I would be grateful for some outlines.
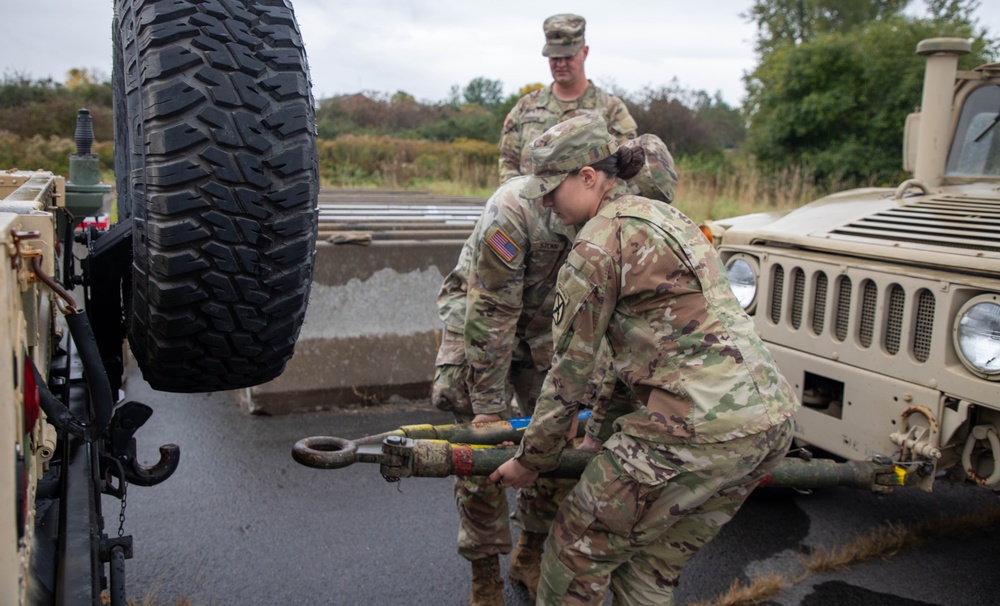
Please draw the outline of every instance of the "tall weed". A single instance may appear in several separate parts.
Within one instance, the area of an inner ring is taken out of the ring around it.
[[[385,136],[345,135],[332,140],[320,140],[320,168],[324,186],[341,187],[423,189],[439,193],[487,197],[497,185],[497,151],[493,146],[480,141],[459,139],[450,144],[435,141],[400,139]],[[680,177],[674,204],[695,221],[711,220],[758,212],[791,210],[829,193],[872,183],[856,183],[838,178],[817,179],[815,171],[806,166],[798,165],[771,172],[764,171],[750,158],[734,154],[702,154],[683,156],[676,160]]]
[[[458,139],[451,143],[368,135],[344,135],[331,140],[322,139],[317,142],[321,180],[324,186],[352,188],[380,188],[411,189],[430,183],[451,183],[454,189],[474,191],[490,190],[496,186],[498,153],[494,145],[482,141],[467,139]]]
[[[714,220],[759,212],[791,210],[834,192],[872,184],[874,177],[862,184],[838,177],[819,179],[810,167],[802,165],[789,166],[773,172],[764,171],[750,158],[737,158],[727,162],[701,163],[699,158],[681,158],[677,160],[679,179],[674,204],[694,221]]]

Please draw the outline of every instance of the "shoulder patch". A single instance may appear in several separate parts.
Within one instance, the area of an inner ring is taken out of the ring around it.
[[[564,317],[566,304],[566,298],[561,290],[557,290],[554,301],[553,308],[553,320],[557,325],[561,325]]]
[[[521,250],[506,233],[502,229],[498,227],[487,238],[487,243],[501,259],[507,262],[512,261]]]
[[[512,115],[512,112],[509,112],[506,117],[503,124],[503,132],[508,133],[515,129],[516,123]]]

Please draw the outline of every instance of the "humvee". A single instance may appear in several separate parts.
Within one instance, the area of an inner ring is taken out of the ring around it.
[[[284,0],[115,0],[113,31],[113,76],[117,221],[107,229],[80,225],[82,218],[111,208],[112,187],[101,183],[88,112],[80,111],[68,178],[45,171],[9,170],[0,174],[0,438],[0,601],[4,604],[125,604],[125,561],[131,557],[132,537],[123,534],[128,489],[164,482],[179,465],[178,446],[161,446],[159,462],[148,468],[136,459],[136,433],[154,411],[140,402],[124,401],[121,388],[125,355],[132,356],[153,389],[169,392],[209,392],[256,385],[279,375],[292,354],[309,296],[316,236],[318,180],[314,111],[305,52],[290,4]],[[106,528],[101,494],[120,499],[112,528]]]
[[[921,41],[916,51],[927,58],[921,105],[905,122],[903,165],[913,176],[894,188],[864,188],[833,194],[789,212],[766,212],[706,223],[703,228],[722,254],[734,291],[805,405],[794,419],[797,444],[849,461],[892,460],[901,468],[922,470],[921,486],[929,490],[938,478],[972,482],[997,490],[1000,484],[1000,239],[1000,63],[987,64],[970,71],[958,71],[958,57],[972,50],[967,39],[940,38]]]

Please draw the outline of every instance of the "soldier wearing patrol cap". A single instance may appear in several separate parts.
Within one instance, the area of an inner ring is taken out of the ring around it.
[[[672,203],[678,178],[673,158],[666,145],[660,138],[652,134],[643,134],[624,143],[623,146],[629,148],[642,148],[644,153],[644,164],[640,172],[629,180],[630,193],[636,193],[641,196],[663,202]]]
[[[550,210],[520,195],[529,178],[520,176],[503,184],[489,199],[480,218],[460,252],[456,267],[444,280],[438,298],[439,316],[444,323],[431,399],[438,408],[454,411],[457,422],[484,421],[511,416],[510,395],[515,391],[521,414],[531,415],[552,355],[551,322],[556,275],[576,235],[576,226],[563,224]],[[512,546],[505,489],[479,477],[455,479],[455,494],[459,517],[458,552],[472,563],[471,605],[503,605],[503,580],[499,577],[499,555],[509,553]],[[525,585],[533,597],[538,581],[543,543],[560,502],[574,482],[546,482],[517,493],[513,520],[522,531],[508,569],[512,579]],[[625,145],[648,150],[643,171],[650,175],[647,196],[670,201],[676,176],[668,150],[660,139],[648,134]],[[627,394],[615,390],[614,380],[594,380],[592,398],[607,400],[587,424],[585,442],[593,444],[610,435],[610,427],[604,428],[605,409],[635,409]]]
[[[609,586],[617,603],[670,605],[682,567],[733,517],[749,494],[784,455],[792,439],[791,415],[800,406],[796,395],[733,294],[720,255],[688,218],[671,206],[628,193],[624,181],[641,171],[641,148],[620,147],[599,116],[589,114],[555,125],[529,146],[534,173],[521,188],[521,195],[550,210],[566,224],[581,226],[557,280],[553,318],[554,356],[530,423],[514,458],[500,466],[488,479],[516,489],[532,485],[539,473],[555,468],[580,402],[588,400],[587,384],[594,371],[594,354],[604,343],[611,353],[614,375],[628,384],[641,406],[614,421],[614,429],[560,508],[545,545],[536,604],[602,604]]]
[[[526,149],[528,144],[548,128],[568,118],[590,111],[599,111],[608,125],[610,131],[621,143],[637,135],[636,123],[621,99],[602,90],[586,78],[584,65],[590,49],[585,42],[586,21],[583,17],[571,14],[559,14],[546,19],[543,26],[546,41],[541,53],[548,58],[553,81],[551,85],[524,95],[509,113],[505,120],[499,144],[499,170],[501,183],[515,176],[531,173],[531,161]]]

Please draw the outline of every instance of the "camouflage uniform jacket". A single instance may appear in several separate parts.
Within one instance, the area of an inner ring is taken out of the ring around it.
[[[630,415],[626,434],[652,444],[687,442],[720,442],[759,433],[787,419],[798,406],[797,398],[731,291],[727,275],[718,254],[692,222],[673,207],[629,194],[618,184],[595,217],[582,228],[559,276],[553,318],[555,356],[517,457],[527,467],[540,472],[555,467],[571,419],[585,395],[586,384],[593,371],[594,355],[604,338],[611,350],[615,372],[649,405]],[[640,455],[622,452],[624,460]]]
[[[586,111],[599,110],[606,121],[610,133],[622,143],[637,136],[637,124],[621,99],[603,91],[591,82],[583,95],[574,101],[559,101],[553,93],[551,85],[524,95],[506,116],[499,145],[499,167],[501,183],[515,176],[531,174],[532,168],[527,145],[553,125]]]
[[[438,299],[439,315],[448,330],[465,334],[465,356],[473,370],[469,386],[473,411],[477,414],[494,414],[506,411],[505,391],[509,368],[516,351],[525,346],[538,371],[548,370],[552,357],[552,306],[558,272],[566,257],[576,233],[576,228],[566,226],[537,200],[526,200],[519,195],[526,177],[505,182],[489,199],[473,232],[465,242],[456,267],[444,281]]]

